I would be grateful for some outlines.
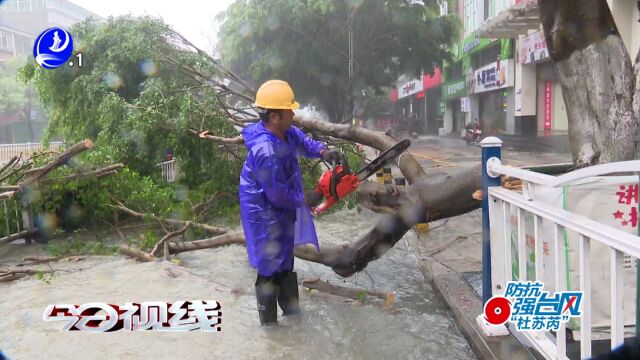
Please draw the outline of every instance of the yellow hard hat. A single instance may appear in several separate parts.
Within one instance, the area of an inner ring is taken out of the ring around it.
[[[265,109],[298,109],[300,105],[295,100],[293,91],[287,82],[280,80],[269,80],[260,86],[256,94],[255,106]]]

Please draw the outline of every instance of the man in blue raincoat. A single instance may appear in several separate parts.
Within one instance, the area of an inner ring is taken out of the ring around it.
[[[264,83],[257,92],[255,104],[258,108],[261,120],[257,123],[246,127],[242,132],[247,149],[247,155],[240,177],[239,192],[242,222],[250,265],[257,269],[256,292],[260,324],[277,324],[277,302],[285,315],[299,314],[297,275],[293,270],[293,246],[310,243],[318,248],[318,242],[310,210],[306,205],[302,185],[302,178],[297,156],[301,155],[310,158],[322,158],[329,162],[339,159],[339,155],[324,144],[307,137],[299,128],[292,126],[294,111],[299,105],[289,84],[280,80],[271,80]]]

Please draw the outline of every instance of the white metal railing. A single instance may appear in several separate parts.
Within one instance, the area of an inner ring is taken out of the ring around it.
[[[178,176],[179,168],[177,163],[175,159],[167,161],[157,164],[161,169],[162,178],[168,182],[175,182]]]
[[[13,199],[2,199],[0,202],[0,211],[2,222],[1,226],[3,230],[0,234],[0,238],[2,238],[22,231],[23,227],[20,221],[15,221],[19,216],[19,207],[17,202]]]
[[[44,150],[53,151],[57,151],[61,149],[63,144],[62,142],[51,142],[48,148],[46,148],[40,143],[26,143],[4,144],[0,144],[0,164],[8,162],[12,158],[21,154],[22,152],[23,159],[29,157],[32,153]]]
[[[488,187],[488,203],[491,261],[491,289],[493,293],[501,293],[509,281],[526,281],[532,277],[527,272],[527,246],[525,232],[527,214],[531,214],[533,219],[534,279],[544,283],[543,222],[551,223],[553,228],[552,251],[553,291],[567,290],[567,265],[564,253],[564,235],[566,230],[578,234],[580,290],[584,292],[582,314],[580,321],[580,358],[591,357],[592,333],[591,245],[594,241],[607,247],[609,254],[594,254],[594,256],[611,256],[611,283],[610,292],[611,314],[611,347],[615,348],[624,342],[624,313],[623,309],[624,295],[624,254],[640,259],[640,237],[623,231],[591,219],[533,199],[531,195],[533,186],[556,188],[583,179],[615,173],[629,172],[640,173],[640,161],[629,161],[599,165],[585,168],[557,177],[515,168],[503,165],[497,156],[486,160],[486,170],[489,177],[496,178],[505,175],[521,179],[523,183],[522,193],[497,186]],[[544,357],[551,359],[567,359],[565,326],[564,322],[555,336],[545,331],[521,332]],[[516,213],[516,255],[512,249],[512,212]],[[492,142],[483,143],[483,147],[500,147],[501,142],[493,137]],[[513,279],[512,260],[517,257],[518,279]]]

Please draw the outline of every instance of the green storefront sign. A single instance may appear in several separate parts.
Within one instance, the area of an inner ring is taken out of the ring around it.
[[[467,95],[466,82],[465,78],[460,78],[455,80],[448,82],[443,85],[442,99],[453,99],[465,96]]]

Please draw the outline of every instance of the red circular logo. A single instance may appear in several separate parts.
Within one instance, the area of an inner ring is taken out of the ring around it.
[[[511,314],[511,303],[507,298],[503,297],[493,297],[485,304],[484,311],[484,315],[486,320],[490,323],[494,325],[499,325],[503,324],[508,321]]]

